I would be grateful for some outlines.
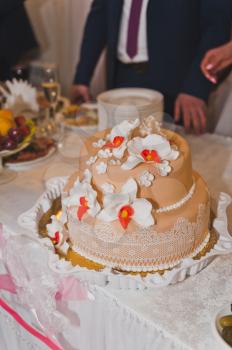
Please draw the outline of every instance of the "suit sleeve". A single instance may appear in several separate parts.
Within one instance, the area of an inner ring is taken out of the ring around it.
[[[89,85],[91,79],[96,65],[101,53],[106,45],[107,31],[107,23],[106,4],[107,0],[94,0],[91,7],[89,15],[88,15],[84,31],[82,42],[80,57],[75,76],[74,83],[79,84]]]
[[[208,50],[219,46],[229,41],[231,33],[232,17],[232,0],[202,0],[201,3],[201,38],[195,58],[187,75],[181,90],[183,92],[203,99],[203,100],[207,101],[212,85],[203,75],[200,68],[200,64],[205,54]]]

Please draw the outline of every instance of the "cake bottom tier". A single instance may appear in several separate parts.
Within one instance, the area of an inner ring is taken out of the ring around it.
[[[207,187],[202,178],[196,173],[194,173],[195,190],[190,199],[181,207],[164,212],[155,213],[156,224],[146,229],[135,229],[129,232],[127,231],[118,240],[115,234],[115,229],[114,225],[106,223],[96,223],[92,225],[85,223],[81,223],[70,216],[68,222],[68,228],[73,250],[88,259],[100,264],[127,271],[151,271],[171,268],[185,258],[195,256],[207,243],[209,239],[209,229],[210,207],[209,195]]]

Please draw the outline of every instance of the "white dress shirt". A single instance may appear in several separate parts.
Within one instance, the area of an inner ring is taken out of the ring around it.
[[[118,46],[117,52],[117,56],[120,61],[124,63],[135,63],[148,61],[149,57],[148,58],[147,37],[147,9],[149,0],[143,0],[140,18],[139,30],[138,35],[138,51],[135,57],[130,58],[127,53],[127,44],[128,30],[129,20],[132,2],[132,0],[124,0],[120,28]]]

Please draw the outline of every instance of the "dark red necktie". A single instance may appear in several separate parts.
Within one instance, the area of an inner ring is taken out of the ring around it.
[[[138,52],[138,34],[139,30],[140,18],[143,0],[132,0],[131,10],[130,12],[128,28],[127,43],[127,53],[130,58],[131,58],[135,57]]]

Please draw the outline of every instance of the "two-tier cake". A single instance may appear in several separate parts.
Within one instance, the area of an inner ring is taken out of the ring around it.
[[[205,246],[209,239],[209,217],[210,213],[209,196],[207,186],[199,174],[192,170],[191,153],[186,140],[174,132],[162,129],[150,118],[149,122],[125,121],[109,130],[99,132],[87,139],[81,153],[78,171],[71,176],[64,190],[62,197],[62,216],[59,220],[53,216],[52,223],[48,225],[48,233],[57,247],[61,246],[68,236],[73,251],[82,256],[94,262],[126,271],[151,271],[172,267],[186,257],[193,257]]]

